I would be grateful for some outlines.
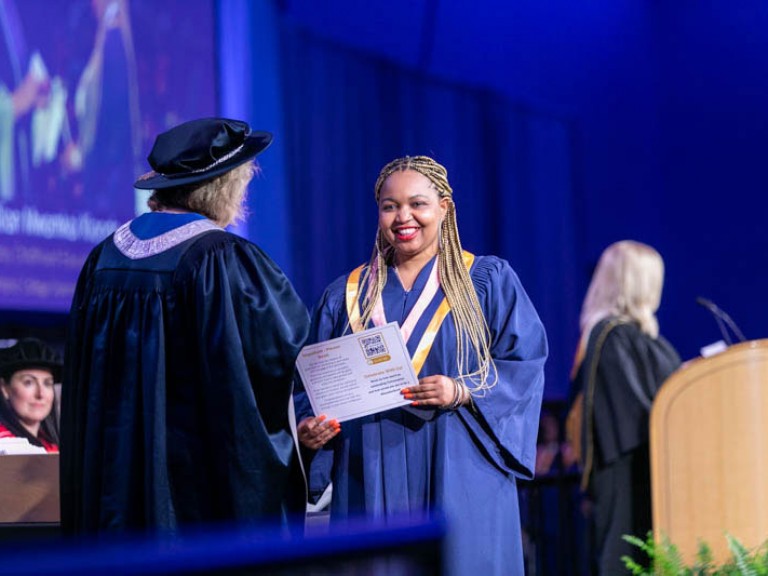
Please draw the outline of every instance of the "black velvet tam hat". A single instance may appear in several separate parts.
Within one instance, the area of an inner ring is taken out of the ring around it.
[[[0,376],[7,381],[19,370],[34,368],[39,369],[50,370],[55,382],[61,382],[61,375],[63,363],[58,353],[43,342],[34,338],[24,338],[7,348],[0,349]]]
[[[272,136],[269,132],[253,131],[246,122],[222,118],[205,118],[185,122],[158,135],[148,158],[149,164],[154,170],[142,176],[133,184],[136,189],[159,189],[188,185],[212,179],[250,160],[268,147],[272,140]]]

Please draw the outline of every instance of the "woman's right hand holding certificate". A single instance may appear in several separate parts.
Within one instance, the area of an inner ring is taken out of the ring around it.
[[[302,420],[297,427],[297,431],[299,440],[305,447],[313,450],[317,450],[323,446],[340,432],[341,426],[337,420],[326,420],[326,415],[321,415],[316,417],[309,417]]]

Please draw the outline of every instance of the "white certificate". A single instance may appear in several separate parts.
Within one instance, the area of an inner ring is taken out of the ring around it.
[[[410,404],[400,393],[401,389],[418,383],[408,352],[396,321],[386,325],[306,346],[299,353],[296,364],[302,379],[315,415],[325,415],[340,422]]]

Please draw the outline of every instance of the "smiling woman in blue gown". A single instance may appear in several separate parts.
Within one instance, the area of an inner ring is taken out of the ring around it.
[[[400,392],[412,402],[408,409],[399,408],[339,424],[323,415],[313,415],[304,392],[297,390],[298,435],[310,455],[332,452],[332,523],[362,515],[375,520],[440,512],[449,520],[446,567],[450,574],[523,574],[523,560],[516,481],[532,477],[547,346],[544,329],[515,272],[506,261],[494,256],[475,256],[462,250],[458,235],[454,203],[445,168],[429,157],[419,156],[396,159],[383,168],[374,188],[380,219],[375,248],[370,262],[329,285],[314,312],[309,341],[321,341],[392,321],[398,321],[420,381]],[[314,458],[313,464],[324,465],[329,458]]]

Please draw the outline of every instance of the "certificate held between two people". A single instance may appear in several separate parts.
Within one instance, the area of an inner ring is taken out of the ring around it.
[[[306,346],[299,353],[296,365],[303,382],[313,410],[316,415],[325,414],[329,418],[341,422],[399,407],[403,408],[428,420],[434,412],[411,407],[411,402],[399,393],[404,388],[419,383],[397,321],[384,325]]]

